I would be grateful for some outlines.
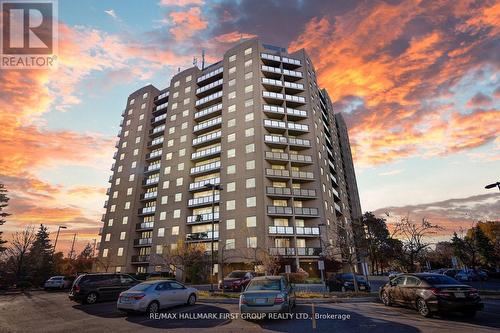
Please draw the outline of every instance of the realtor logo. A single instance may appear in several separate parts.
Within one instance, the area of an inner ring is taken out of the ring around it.
[[[1,2],[2,24],[1,43],[2,51],[1,55],[0,68],[22,69],[49,68],[54,68],[57,57],[56,55],[57,43],[57,27],[56,16],[57,2],[50,0],[12,0]]]

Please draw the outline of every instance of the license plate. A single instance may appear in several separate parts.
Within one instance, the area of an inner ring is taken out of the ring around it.
[[[465,298],[465,293],[455,293],[455,297],[458,298]]]
[[[365,286],[360,286],[360,290],[365,290]]]
[[[257,298],[255,301],[256,304],[263,304],[267,303],[267,299],[263,298]]]

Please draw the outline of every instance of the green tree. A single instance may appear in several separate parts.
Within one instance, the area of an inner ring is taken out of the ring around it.
[[[4,224],[6,222],[5,218],[11,215],[11,214],[5,212],[4,210],[8,205],[9,197],[7,196],[7,192],[8,192],[4,185],[5,184],[0,184],[0,226]],[[4,252],[7,249],[3,245],[8,242],[4,240],[3,241],[2,236],[3,232],[1,230],[0,233],[0,253]]]
[[[90,243],[87,243],[85,247],[81,252],[78,257],[79,258],[89,259],[92,257],[93,247]]]
[[[36,234],[35,240],[30,250],[29,259],[30,264],[33,271],[32,282],[36,287],[41,285],[54,273],[53,254],[53,247],[51,243],[47,227],[41,224]]]

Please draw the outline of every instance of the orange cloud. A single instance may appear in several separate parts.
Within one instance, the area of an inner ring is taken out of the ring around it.
[[[224,43],[231,43],[239,41],[241,39],[247,39],[257,37],[257,35],[253,34],[246,33],[242,33],[238,31],[235,31],[228,33],[217,36],[214,38],[217,42]]]
[[[161,0],[160,3],[161,6],[176,6],[183,7],[191,5],[200,5],[204,4],[204,1],[202,0]]]
[[[174,26],[169,30],[174,36],[177,41],[182,41],[194,35],[198,31],[205,29],[208,25],[208,22],[201,17],[201,11],[200,7],[192,7],[186,11],[174,12],[170,13],[169,16]]]
[[[319,83],[329,91],[334,102],[336,111],[344,111],[349,126],[353,153],[358,165],[368,166],[416,156],[425,157],[452,153],[480,146],[494,140],[500,130],[500,109],[493,104],[487,111],[474,109],[487,104],[461,105],[454,97],[454,89],[465,77],[498,66],[488,52],[495,53],[493,31],[497,30],[499,6],[473,6],[466,1],[425,3],[421,1],[406,0],[394,5],[383,2],[366,2],[339,17],[315,17],[307,23],[302,34],[289,44],[289,51],[294,51],[305,48],[313,59],[319,78]],[[450,23],[453,19],[457,21],[454,34]],[[468,37],[462,36],[464,31],[475,35]],[[483,82],[492,81],[484,73]],[[469,89],[475,87],[475,81],[471,81]]]

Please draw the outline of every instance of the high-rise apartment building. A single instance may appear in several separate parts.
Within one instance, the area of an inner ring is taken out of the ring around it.
[[[304,50],[288,54],[285,49],[260,43],[256,38],[239,43],[226,52],[222,60],[204,69],[195,66],[175,74],[166,89],[160,90],[150,84],[130,94],[125,108],[118,138],[103,222],[99,255],[110,271],[133,272],[149,272],[168,269],[157,259],[178,246],[180,240],[190,244],[200,244],[210,251],[212,244],[223,253],[232,267],[248,267],[259,251],[290,260],[294,269],[299,267],[314,273],[321,248],[335,243],[330,233],[338,224],[349,225],[361,212],[346,126],[340,114],[335,115],[327,91],[319,89],[313,64]]]

